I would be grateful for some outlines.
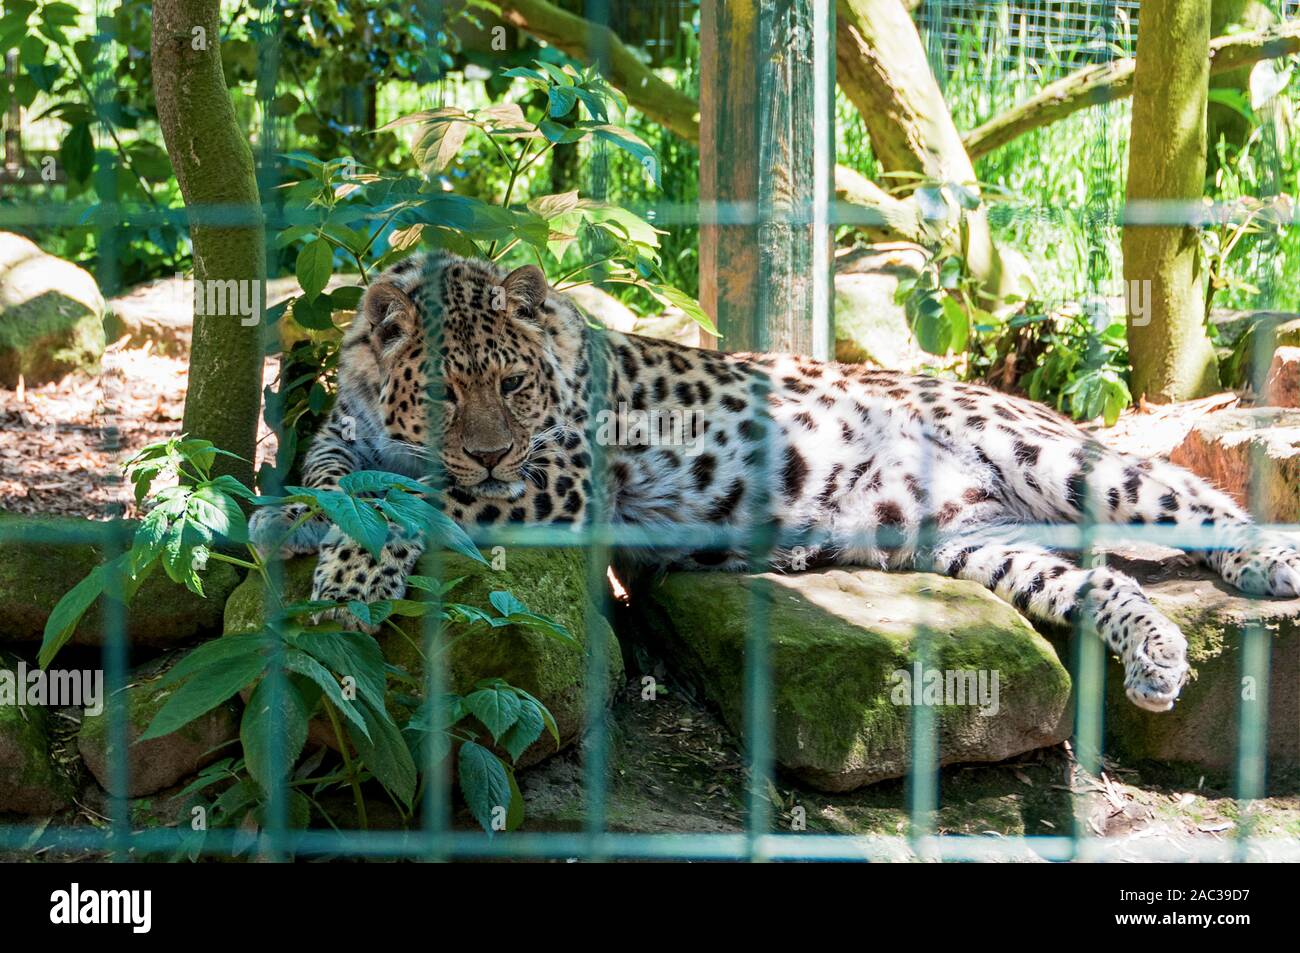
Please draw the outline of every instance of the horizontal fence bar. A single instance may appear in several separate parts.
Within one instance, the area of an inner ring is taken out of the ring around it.
[[[752,850],[769,860],[892,861],[919,857],[948,862],[1032,860],[1099,862],[1131,860],[1136,850],[1147,860],[1211,862],[1258,859],[1273,862],[1300,862],[1300,840],[1292,837],[1253,837],[1244,859],[1236,841],[1191,841],[1185,844],[1158,837],[1111,838],[1106,837],[955,835],[898,836],[821,833],[762,834],[752,841],[745,833],[500,833],[493,835],[452,831],[434,836],[426,832],[306,830],[286,832],[278,846],[298,857],[344,855],[357,857],[422,859],[433,855],[450,859],[567,859],[595,854],[609,858],[632,859],[744,860]],[[186,849],[182,838],[170,830],[147,830],[116,838],[110,832],[73,828],[0,827],[0,850],[98,850],[116,839],[115,849],[152,855]],[[256,854],[267,839],[234,830],[208,830],[202,844],[190,845],[202,855]]]
[[[252,210],[246,206],[197,206],[160,209],[141,203],[101,203],[91,206],[56,209],[36,202],[0,206],[0,228],[28,226],[109,228],[144,232],[166,224],[184,230],[195,224],[216,227],[259,227],[265,224],[272,233],[297,225],[313,225],[317,219],[308,212],[265,206]],[[1035,203],[985,195],[985,206],[1027,213],[1046,208],[1061,217],[1080,216],[1099,223],[1134,227],[1184,225],[1206,228],[1241,218],[1246,213],[1238,202],[1135,200],[1113,211],[1103,211],[1084,203]],[[743,226],[766,224],[755,201],[685,203],[619,203],[656,226],[738,225]],[[822,220],[815,202],[791,202],[787,223],[802,227],[826,221],[831,227],[845,225],[880,227],[893,225],[882,213],[868,206],[841,200],[828,200]],[[1300,225],[1300,205],[1278,202],[1269,210],[1269,221],[1288,227]],[[357,212],[356,221],[385,218],[392,210],[391,206],[368,206],[357,203],[346,207]],[[921,215],[922,220],[943,224],[945,217]]]

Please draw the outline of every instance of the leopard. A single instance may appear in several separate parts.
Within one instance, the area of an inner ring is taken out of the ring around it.
[[[639,536],[633,560],[663,569],[792,572],[834,565],[933,572],[980,584],[1038,623],[1089,628],[1123,664],[1126,696],[1143,710],[1168,711],[1189,677],[1188,641],[1131,576],[1099,560],[1083,566],[1068,547],[1045,544],[1032,528],[1104,523],[1202,528],[1216,543],[1192,554],[1231,586],[1255,596],[1300,597],[1300,549],[1289,535],[1267,535],[1227,493],[1165,460],[1127,454],[1108,447],[1070,419],[1039,403],[980,384],[789,354],[728,352],[607,329],[590,319],[533,264],[513,268],[441,251],[416,253],[388,268],[369,284],[341,341],[335,404],[307,450],[300,469],[306,486],[333,487],[350,472],[381,469],[425,481],[447,515],[469,530],[525,523],[567,527],[577,533],[598,523]],[[252,539],[268,553],[317,555],[311,598],[340,605],[324,613],[374,631],[341,605],[400,598],[426,547],[425,539],[395,526],[377,558],[323,518],[293,504],[259,511],[251,523]]]

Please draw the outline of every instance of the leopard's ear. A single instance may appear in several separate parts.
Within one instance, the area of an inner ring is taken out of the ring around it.
[[[505,278],[503,285],[509,311],[513,316],[528,320],[541,308],[546,299],[549,289],[545,275],[539,267],[530,264],[519,267],[513,271]]]
[[[368,287],[360,306],[360,316],[368,322],[371,335],[381,353],[386,353],[416,333],[419,325],[416,306],[409,296],[392,281],[380,281]]]

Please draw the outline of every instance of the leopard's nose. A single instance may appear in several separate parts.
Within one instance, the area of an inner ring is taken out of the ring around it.
[[[490,450],[463,448],[466,455],[478,462],[490,472],[494,466],[507,456],[513,447],[513,442],[504,447]]]

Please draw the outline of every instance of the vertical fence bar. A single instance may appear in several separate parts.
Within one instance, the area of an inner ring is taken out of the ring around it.
[[[585,709],[586,731],[583,756],[585,812],[585,830],[588,840],[588,859],[601,859],[600,843],[605,833],[608,784],[608,735],[609,641],[606,620],[609,590],[607,576],[611,553],[608,544],[592,539],[587,551],[586,574],[585,639],[587,655]],[[588,418],[585,422],[586,438],[591,461],[591,485],[586,489],[589,506],[585,525],[594,531],[610,525],[609,500],[606,493],[606,449],[597,435],[606,407],[619,399],[609,384],[607,339],[603,330],[588,330],[586,338],[589,369]],[[610,74],[608,33],[599,28],[609,25],[609,0],[586,0],[587,21],[592,25],[588,39],[589,56],[605,76]],[[607,156],[603,143],[595,145],[593,195],[604,200],[607,181]]]
[[[1118,161],[1111,148],[1110,133],[1115,107],[1097,98],[1091,111],[1087,202],[1081,214],[1087,246],[1085,310],[1093,335],[1101,335],[1111,320],[1104,292],[1112,271],[1108,241],[1115,218],[1109,202],[1109,180],[1118,172]],[[1081,612],[1074,631],[1075,702],[1073,748],[1080,769],[1097,776],[1102,767],[1107,650],[1091,617]],[[1089,570],[1105,564],[1105,559],[1094,551],[1093,544],[1100,490],[1091,478],[1091,460],[1085,463],[1085,492],[1080,567]],[[1103,0],[1099,28],[1100,58],[1107,61],[1113,58],[1115,0]],[[1070,796],[1074,805],[1074,828],[1070,834],[1077,848],[1079,832],[1084,823],[1081,813],[1083,803],[1074,792],[1072,779]],[[1079,598],[1086,601],[1090,596],[1086,587]]]
[[[452,818],[452,776],[451,757],[455,744],[448,738],[445,748],[441,740],[449,730],[449,711],[442,701],[448,690],[446,625],[443,616],[441,593],[429,593],[431,608],[421,619],[421,648],[424,659],[424,690],[427,703],[428,740],[425,746],[422,831],[426,842],[422,858],[430,863],[445,860]],[[431,390],[426,431],[431,442],[426,476],[433,486],[444,485],[446,478],[441,447],[443,404],[446,398],[446,384],[439,361],[430,364],[434,377],[428,382]],[[436,107],[443,107],[444,89],[440,49],[445,10],[442,0],[419,0],[417,7],[426,36],[437,38],[439,45],[429,50],[418,77],[423,85],[437,84]],[[439,547],[429,547],[420,561],[421,572],[444,582],[445,559]],[[425,300],[438,309],[428,317],[433,339],[427,347],[430,354],[441,352],[444,318],[434,295]],[[441,511],[445,502],[439,493],[435,502]]]
[[[1241,652],[1237,755],[1235,767],[1235,796],[1239,803],[1237,836],[1238,860],[1247,858],[1254,821],[1251,802],[1266,796],[1267,774],[1271,636],[1256,616],[1244,626]],[[1277,196],[1281,183],[1276,101],[1260,104],[1259,146],[1264,155],[1258,165],[1262,178],[1261,200]],[[1248,509],[1258,522],[1272,522],[1276,517],[1265,508],[1272,495],[1266,482],[1276,474],[1266,463],[1262,448],[1252,444],[1248,460]],[[1257,310],[1266,311],[1272,309],[1277,275],[1274,263],[1279,247],[1274,233],[1266,232],[1260,235],[1262,272],[1258,280]],[[1257,324],[1249,356],[1249,383],[1255,394],[1264,394],[1267,374],[1271,364],[1273,337]],[[1264,543],[1261,533],[1252,533],[1255,542]]]
[[[130,821],[128,739],[128,703],[125,692],[128,679],[128,635],[125,599],[126,581],[121,571],[109,569],[102,604],[102,657],[106,675],[109,791],[108,795],[112,856],[115,861],[129,860]],[[108,109],[112,91],[110,59],[114,27],[107,0],[97,0],[92,9],[94,56],[91,79],[92,106],[100,131],[95,156],[95,187],[100,200],[97,218],[98,265],[97,279],[106,297],[118,289],[120,278],[118,255],[123,216],[117,184],[118,157],[103,145],[113,134]],[[103,561],[112,565],[124,550],[124,541],[120,532],[105,540],[101,553]]]

